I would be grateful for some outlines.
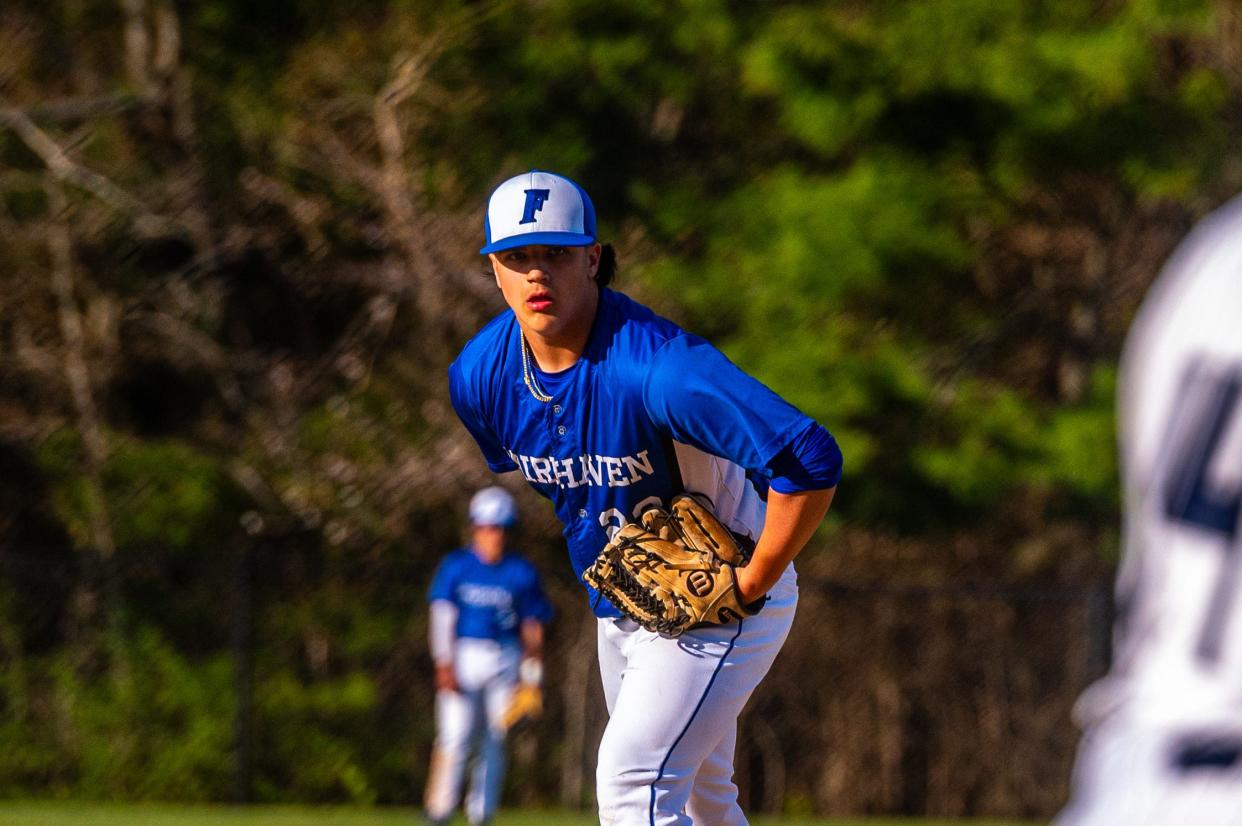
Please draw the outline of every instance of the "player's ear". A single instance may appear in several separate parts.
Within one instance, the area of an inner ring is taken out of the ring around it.
[[[491,273],[497,287],[499,290],[501,287],[500,280],[496,263],[496,256],[493,252],[488,254],[488,259],[491,269]]]
[[[589,277],[594,280],[598,271],[601,259],[602,251],[602,245],[597,242],[587,248]]]

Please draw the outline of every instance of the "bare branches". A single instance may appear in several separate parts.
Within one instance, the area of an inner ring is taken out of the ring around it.
[[[327,209],[322,200],[300,194],[282,182],[264,174],[254,167],[248,167],[239,175],[239,182],[243,188],[260,200],[277,204],[283,208],[295,222],[312,258],[318,260],[327,254],[327,242],[320,228]]]
[[[242,413],[245,403],[244,394],[230,366],[229,355],[215,340],[182,319],[157,310],[146,315],[142,318],[150,330],[159,336],[161,344],[168,352],[187,360],[192,360],[206,369],[213,378],[221,398],[232,412]]]
[[[148,69],[150,61],[150,39],[146,25],[146,0],[120,0],[125,19],[124,34],[124,53],[127,78],[134,87],[146,91],[150,89],[152,85]]]
[[[100,475],[109,453],[95,402],[88,365],[85,356],[83,325],[74,290],[73,244],[68,225],[67,202],[58,184],[49,181],[47,191],[53,214],[48,223],[47,240],[52,262],[51,281],[57,304],[59,325],[63,343],[62,349],[64,374],[76,412],[79,430],[86,450],[86,476],[91,500],[88,514],[92,544],[104,559],[111,558],[115,549],[102,481]]]
[[[56,179],[80,187],[134,220],[136,229],[145,234],[161,234],[171,229],[174,223],[168,219],[151,213],[140,201],[102,175],[74,161],[60,145],[34,123],[26,113],[20,110],[8,109],[0,112],[0,125],[9,127],[37,155]]]
[[[399,106],[416,93],[424,80],[434,56],[434,37],[426,44],[419,54],[405,56],[397,60],[390,80],[376,95],[373,107],[374,126],[381,157],[380,173],[377,178],[377,195],[382,199],[392,233],[404,250],[411,276],[417,281],[418,274],[426,265],[424,260],[426,244],[418,224],[411,179],[406,169],[404,132],[398,110]],[[421,304],[427,300],[423,290],[416,284]]]
[[[28,107],[0,106],[0,127],[12,130],[40,160],[57,180],[71,184],[89,193],[133,221],[140,235],[151,236],[186,230],[201,240],[204,235],[201,227],[159,215],[108,177],[75,160],[69,147],[60,142],[36,123],[72,124],[131,111],[157,107],[162,104],[161,87],[166,87],[176,71],[180,49],[180,31],[175,11],[168,3],[160,3],[154,15],[156,36],[153,55],[148,23],[147,0],[120,0],[125,17],[124,36],[127,74],[130,84],[139,91],[48,101]],[[157,84],[150,73],[153,68],[161,82]]]
[[[32,121],[43,122],[69,123],[117,114],[153,106],[157,102],[151,98],[126,92],[119,92],[113,94],[79,98],[70,98],[48,101],[22,108],[0,108],[0,123],[8,124],[11,118],[23,115]]]
[[[162,1],[156,9],[154,22],[156,37],[155,51],[152,60],[152,68],[159,79],[164,80],[171,78],[179,66],[181,40],[179,20],[171,3]]]

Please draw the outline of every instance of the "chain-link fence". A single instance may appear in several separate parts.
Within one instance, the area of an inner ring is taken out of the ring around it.
[[[1077,735],[1070,711],[1079,693],[1106,670],[1110,635],[1110,591],[1106,588],[855,587],[839,583],[804,583],[795,628],[773,669],[752,698],[740,721],[735,777],[748,810],[789,812],[1049,816],[1065,801]],[[594,748],[607,721],[594,661],[594,621],[576,612],[558,622],[551,658],[550,715],[536,729],[517,735],[509,793],[524,803],[556,796],[565,805],[590,803]]]
[[[198,585],[168,596],[167,608],[182,615],[203,612],[186,640],[128,609],[94,639],[64,635],[75,626],[75,582],[81,573],[73,558],[42,549],[0,550],[0,570],[6,583],[3,700],[23,732],[9,742],[41,747],[42,763],[8,764],[2,787],[17,793],[100,793],[99,782],[125,777],[111,792],[140,797],[182,796],[240,801],[313,800],[418,804],[434,734],[432,670],[426,644],[426,565],[413,555],[383,559],[332,559],[290,543],[268,542],[195,569]],[[1070,709],[1081,691],[1107,668],[1111,592],[1105,587],[1066,588],[866,585],[804,581],[796,623],[782,654],[741,717],[736,765],[743,803],[752,811],[1048,816],[1064,801],[1077,737]],[[575,583],[553,574],[545,580],[558,612],[548,634],[545,715],[512,733],[505,799],[509,805],[591,807],[596,748],[607,720],[595,659],[596,626]],[[118,593],[132,596],[176,571],[155,571],[135,553],[122,553],[115,567]],[[179,756],[184,764],[157,772],[152,764]],[[115,766],[93,765],[106,753]]]

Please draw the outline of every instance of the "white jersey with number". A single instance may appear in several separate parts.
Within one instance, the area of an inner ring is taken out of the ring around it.
[[[1242,580],[1242,323],[1242,199],[1237,199],[1202,222],[1180,247],[1145,300],[1127,341],[1120,381],[1121,449],[1125,518],[1124,556],[1117,586],[1121,613],[1116,661],[1111,674],[1086,693],[1077,712],[1086,727],[1075,765],[1071,798],[1055,823],[1067,826],[1242,826]]]
[[[1242,720],[1242,541],[1239,514],[1242,497],[1242,197],[1205,219],[1181,246],[1146,299],[1127,339],[1120,380],[1121,458],[1125,500],[1124,557],[1117,587],[1122,616],[1114,674],[1089,694],[1082,710],[1090,723],[1116,710],[1138,724],[1159,726],[1204,725]]]

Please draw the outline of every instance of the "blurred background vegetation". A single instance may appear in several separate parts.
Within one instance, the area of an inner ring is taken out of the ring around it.
[[[1112,400],[1120,341],[1145,288],[1191,223],[1242,185],[1242,11],[1224,0],[269,0],[5,0],[0,18],[0,797],[412,804],[420,797],[432,727],[424,593],[434,562],[460,540],[465,498],[490,476],[448,405],[444,370],[462,343],[503,305],[479,258],[482,205],[493,184],[528,167],[556,169],[584,183],[621,258],[619,286],[699,334],[829,427],[844,447],[847,472],[829,521],[800,560],[804,613],[785,653],[744,716],[737,770],[745,801],[761,812],[1048,816],[1063,802],[1075,741],[1071,702],[1106,661],[1107,595],[1119,543]],[[549,715],[514,738],[507,804],[589,806],[594,747],[604,722],[590,621],[547,506],[506,478],[523,503],[522,547],[540,562],[559,610],[549,654]]]

